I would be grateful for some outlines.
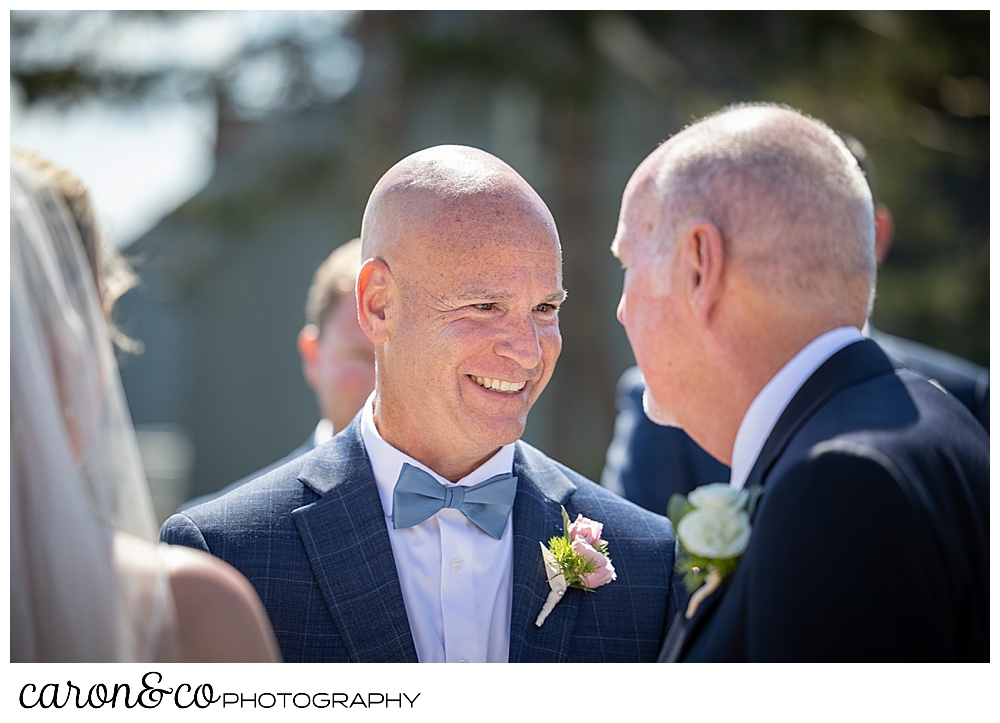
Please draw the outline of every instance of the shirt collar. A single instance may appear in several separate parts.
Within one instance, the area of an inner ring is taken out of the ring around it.
[[[748,409],[737,432],[732,455],[731,486],[741,490],[775,424],[795,394],[812,374],[828,359],[841,349],[852,343],[864,339],[858,327],[844,326],[825,333],[815,339],[798,352],[761,390]]]
[[[393,492],[404,462],[417,467],[430,474],[445,487],[472,486],[499,474],[512,474],[515,444],[504,445],[491,457],[467,476],[454,483],[447,480],[425,465],[394,447],[383,439],[378,431],[374,422],[373,409],[375,392],[373,392],[362,409],[361,428],[362,439],[372,467],[384,513],[387,517],[391,518]]]
[[[333,422],[326,418],[322,418],[317,425],[314,431],[313,438],[313,446],[317,447],[329,440],[334,436],[335,430]]]

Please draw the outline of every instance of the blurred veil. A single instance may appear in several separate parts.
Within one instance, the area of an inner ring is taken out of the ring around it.
[[[155,517],[95,280],[73,219],[61,197],[31,167],[11,157],[10,311],[11,467],[10,473],[11,661],[75,662],[176,660],[179,649],[169,579],[157,550]]]

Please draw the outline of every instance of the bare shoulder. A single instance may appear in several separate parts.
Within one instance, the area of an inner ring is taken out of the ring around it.
[[[280,662],[280,654],[269,619],[256,592],[244,576],[229,564],[204,552],[181,546],[161,545],[160,549],[168,570],[175,604],[183,659],[188,662]]]

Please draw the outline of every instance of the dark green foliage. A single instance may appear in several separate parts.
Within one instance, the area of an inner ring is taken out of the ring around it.
[[[550,539],[548,547],[559,564],[568,585],[587,591],[591,590],[582,584],[582,576],[597,570],[597,564],[584,557],[573,549],[569,540],[565,537],[556,537]]]
[[[571,521],[565,507],[561,507],[564,532],[563,536],[554,536],[549,541],[548,548],[559,565],[568,586],[575,587],[590,593],[594,590],[585,585],[582,579],[584,575],[597,571],[598,565],[594,562],[573,549],[570,534]],[[602,540],[601,544],[594,546],[596,550],[610,559],[608,552],[608,543]]]

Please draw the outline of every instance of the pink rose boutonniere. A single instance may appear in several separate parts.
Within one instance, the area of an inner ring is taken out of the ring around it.
[[[571,523],[566,510],[562,508],[564,535],[551,538],[547,547],[540,542],[541,549],[547,572],[550,592],[544,605],[535,622],[536,626],[540,627],[562,597],[569,586],[589,592],[616,579],[616,574],[608,553],[608,543],[602,539],[603,524],[578,515],[577,519]]]

